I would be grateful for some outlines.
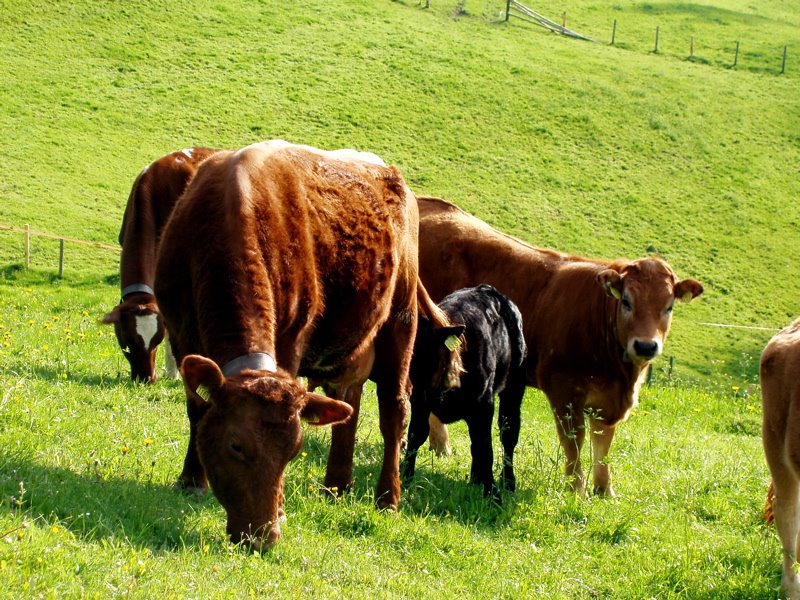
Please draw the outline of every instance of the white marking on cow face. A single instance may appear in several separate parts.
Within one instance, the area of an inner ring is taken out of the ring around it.
[[[150,348],[150,344],[158,330],[158,320],[156,314],[148,314],[150,315],[136,316],[136,331],[143,341],[144,347],[148,351]]]
[[[181,149],[181,153],[185,155],[187,158],[191,159],[193,158],[193,154],[194,148],[187,148],[182,150]]]

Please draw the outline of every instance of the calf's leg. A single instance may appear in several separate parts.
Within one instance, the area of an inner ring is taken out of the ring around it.
[[[414,476],[417,454],[419,449],[428,437],[429,433],[429,421],[430,411],[424,398],[419,398],[417,393],[412,392],[411,411],[411,416],[408,431],[408,441],[402,465],[402,475],[405,482],[409,481]]]
[[[593,458],[593,491],[597,494],[612,497],[615,495],[612,487],[610,468],[606,461],[615,431],[615,426],[605,424],[602,420],[590,418],[591,439]]]
[[[189,442],[182,472],[174,486],[175,489],[183,490],[189,493],[202,494],[208,489],[208,483],[205,471],[199,459],[196,447],[196,434],[198,423],[209,408],[210,403],[199,401],[193,397],[187,396],[187,411],[190,427]]]
[[[353,413],[349,420],[341,424],[333,425],[332,430],[331,447],[329,452],[324,486],[334,494],[339,495],[351,486],[353,475],[353,457],[363,383],[364,382],[334,389],[328,386],[324,386],[327,395],[347,403],[353,408]]]
[[[474,414],[466,419],[470,435],[472,462],[470,479],[472,483],[483,484],[484,497],[490,497],[499,502],[500,494],[493,477],[493,452],[491,434],[493,415],[493,404],[491,396],[480,399],[480,404]]]
[[[585,477],[581,464],[580,455],[585,436],[585,427],[582,403],[578,404],[573,398],[561,399],[548,394],[554,414],[559,440],[565,455],[565,474],[569,481],[570,488],[580,496],[585,496]]]
[[[515,449],[518,443],[521,424],[521,405],[525,389],[524,372],[520,372],[518,377],[510,376],[505,388],[499,393],[499,411],[498,424],[503,452],[502,484],[508,491],[516,491],[516,479],[513,467],[513,461]]]

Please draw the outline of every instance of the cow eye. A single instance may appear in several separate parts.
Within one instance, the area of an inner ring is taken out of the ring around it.
[[[631,311],[632,310],[632,306],[631,302],[629,298],[625,296],[623,296],[621,300],[622,307],[627,311]]]
[[[672,312],[673,311],[674,303],[671,303],[667,308],[665,311],[666,314],[668,314]]]
[[[239,442],[235,440],[230,440],[229,447],[232,453],[238,458],[242,460],[246,459],[244,452],[244,450],[242,446]]]

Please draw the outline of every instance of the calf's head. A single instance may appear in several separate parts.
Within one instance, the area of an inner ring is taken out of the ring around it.
[[[454,325],[446,327],[434,327],[426,317],[419,317],[411,368],[411,379],[414,386],[441,391],[460,387],[460,376],[464,373],[460,355],[462,339],[465,329],[464,325]]]
[[[664,261],[654,258],[647,258],[631,262],[615,264],[597,274],[597,282],[604,287],[607,294],[617,300],[615,320],[617,340],[624,349],[626,358],[636,364],[645,364],[660,355],[670,327],[673,305],[676,300],[688,302],[703,293],[703,286],[694,279],[678,280],[674,272]]]
[[[115,333],[120,347],[130,366],[132,380],[151,383],[157,379],[155,364],[157,346],[163,341],[165,333],[165,327],[155,302],[150,295],[147,300],[130,296],[124,300],[102,319],[103,323],[114,325]]]
[[[253,371],[246,370],[227,379],[214,361],[197,355],[189,355],[183,360],[181,369],[187,394],[198,402],[206,401],[211,405],[198,424],[196,443],[198,454],[214,493],[227,512],[227,532],[234,543],[243,542],[258,550],[274,544],[281,535],[280,522],[283,512],[284,471],[290,460],[296,456],[302,444],[301,418],[315,425],[333,424],[347,420],[353,412],[349,405],[306,390],[299,382],[284,372]]]

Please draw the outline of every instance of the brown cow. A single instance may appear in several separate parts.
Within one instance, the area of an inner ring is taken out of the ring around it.
[[[772,501],[772,509],[783,551],[783,565],[782,588],[789,598],[800,599],[800,577],[794,568],[800,548],[800,318],[775,335],[766,346],[761,357],[760,370],[763,420],[762,437],[766,459],[773,481],[774,497]]]
[[[176,202],[203,161],[218,150],[196,147],[174,152],[164,156],[144,168],[134,181],[125,211],[118,241],[122,247],[120,262],[121,302],[103,318],[103,323],[113,324],[119,345],[130,365],[131,379],[135,381],[154,382],[157,377],[155,365],[157,347],[163,339],[165,332],[153,292],[156,249],[160,233]],[[167,348],[167,372],[174,377],[178,374]]]
[[[584,412],[589,416],[594,465],[594,492],[613,496],[610,471],[606,461],[617,423],[624,421],[637,402],[639,389],[651,361],[661,353],[670,324],[674,300],[688,301],[702,293],[702,285],[693,279],[678,280],[666,262],[655,258],[610,261],[583,258],[534,247],[502,233],[440,198],[419,197],[420,227],[420,277],[435,302],[459,288],[488,282],[516,303],[522,313],[525,339],[528,346],[527,385],[541,389],[547,396],[555,416],[559,438],[566,455],[566,473],[577,493],[584,494],[585,482],[579,456],[585,433]]]
[[[418,216],[415,199],[396,168],[387,166],[375,155],[345,151],[330,152],[274,141],[252,145],[237,152],[221,151],[203,163],[165,228],[157,260],[156,293],[176,358],[182,362],[190,426],[189,446],[178,486],[199,491],[210,485],[228,514],[227,530],[233,541],[246,541],[258,547],[276,542],[283,503],[283,471],[300,446],[300,415],[320,424],[342,422],[353,412],[354,418],[334,428],[325,485],[339,492],[351,484],[356,423],[362,386],[368,377],[376,381],[384,455],[376,493],[378,506],[396,509],[400,498],[399,452],[410,385],[408,375],[419,306],[442,327],[448,323],[417,279]],[[293,379],[298,375],[308,376],[345,404],[303,390]]]

